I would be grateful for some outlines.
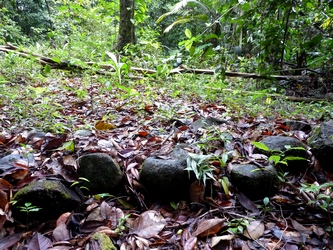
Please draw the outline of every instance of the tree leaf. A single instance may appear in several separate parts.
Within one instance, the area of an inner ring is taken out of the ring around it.
[[[252,141],[251,143],[257,148],[265,151],[269,152],[270,150],[264,143]]]
[[[223,219],[215,218],[213,219],[208,219],[203,221],[199,223],[197,230],[194,232],[193,232],[192,236],[197,237],[204,237],[215,234],[219,232],[223,225],[225,220]]]
[[[143,238],[148,239],[152,237],[156,237],[160,231],[164,228],[166,222],[162,215],[156,211],[152,210],[148,210],[143,213],[135,220],[131,229],[130,228],[130,233],[132,233],[138,235],[138,236]]]
[[[244,231],[243,235],[248,238],[251,239],[257,239],[263,235],[265,227],[263,223],[261,221],[257,220],[255,221],[251,221],[249,225],[248,225]]]
[[[186,37],[190,38],[188,39],[192,38],[192,34],[190,30],[186,28],[185,33]]]

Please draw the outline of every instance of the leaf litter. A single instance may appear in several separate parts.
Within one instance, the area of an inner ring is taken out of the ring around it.
[[[133,96],[122,97],[122,91],[115,88],[107,92],[99,91],[98,84],[92,83],[85,98],[80,98],[73,91],[65,92],[56,81],[50,83],[51,97],[49,90],[39,94],[39,98],[20,98],[31,107],[24,119],[15,117],[13,107],[5,99],[2,104],[0,147],[0,156],[18,154],[33,157],[33,163],[24,159],[13,162],[6,172],[1,173],[0,186],[0,248],[20,249],[24,247],[30,249],[82,249],[88,246],[93,233],[100,232],[107,235],[119,249],[333,249],[332,233],[333,227],[331,219],[332,210],[325,211],[307,203],[300,190],[300,183],[314,182],[310,171],[296,176],[285,176],[287,185],[282,185],[277,195],[270,198],[268,207],[263,207],[262,201],[252,201],[242,194],[236,194],[234,189],[215,181],[211,181],[211,194],[202,202],[189,203],[184,201],[168,204],[149,201],[145,197],[139,176],[141,165],[148,156],[166,157],[179,142],[197,146],[187,148],[190,153],[220,156],[228,152],[232,158],[224,157],[227,161],[242,162],[244,153],[253,158],[265,160],[261,155],[253,153],[253,147],[248,141],[257,141],[267,135],[282,135],[293,136],[305,142],[307,134],[301,131],[291,133],[282,118],[269,119],[261,116],[255,117],[248,115],[232,117],[233,110],[221,102],[211,103],[196,97],[174,97],[168,89],[160,88],[148,89],[142,85],[137,85],[132,92]],[[93,194],[87,197],[80,211],[66,213],[60,216],[56,223],[45,222],[41,225],[36,225],[27,232],[21,229],[11,216],[11,206],[10,202],[14,192],[34,181],[52,176],[71,183],[78,180],[76,160],[80,155],[95,152],[104,152],[116,159],[125,174],[127,184],[123,196],[115,197],[108,194]],[[53,104],[49,121],[40,119],[38,108],[33,106],[41,103],[43,97],[47,96]],[[202,118],[222,118],[222,122],[205,127],[193,128],[192,124]],[[224,168],[220,162],[211,160],[215,179],[222,179],[225,173]],[[81,86],[81,78],[61,79],[67,89],[75,89]],[[223,137],[223,133],[228,133],[236,140],[230,141]],[[314,125],[320,121],[308,121]],[[51,127],[52,132],[42,130]],[[327,181],[332,180],[328,174]],[[42,87],[36,84],[35,89]],[[323,188],[321,192],[328,191]]]

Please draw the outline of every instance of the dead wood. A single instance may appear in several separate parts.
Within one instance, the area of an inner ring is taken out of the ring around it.
[[[14,53],[26,58],[33,58],[43,65],[43,66],[48,65],[52,68],[67,70],[86,70],[90,67],[85,67],[69,63],[63,61],[59,62],[50,58],[43,56],[27,51],[21,49],[9,43],[5,45],[0,45],[0,51],[8,53]],[[223,74],[228,77],[233,77],[248,78],[259,79],[292,80],[310,80],[310,77],[306,76],[301,76],[269,75],[262,75],[253,73],[249,73],[233,72],[228,71]],[[169,71],[169,75],[178,74],[189,73],[201,75],[205,74],[208,75],[212,75],[217,74],[215,70],[209,69],[195,69],[189,68],[181,64],[178,68],[173,69]],[[136,67],[131,67],[130,70],[138,73],[144,76],[149,75],[153,75],[157,73],[157,71],[152,69],[148,69]],[[101,69],[107,71],[115,72],[115,68],[111,65],[106,64],[102,64],[94,62],[86,62],[85,64],[89,66],[97,65]],[[98,70],[99,75],[107,72],[99,71]]]

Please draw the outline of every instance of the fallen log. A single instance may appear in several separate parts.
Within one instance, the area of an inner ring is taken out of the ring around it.
[[[243,78],[264,79],[287,80],[301,80],[310,81],[312,78],[308,76],[280,75],[266,75],[251,73],[233,72],[227,71],[223,73],[216,72],[215,70],[209,69],[197,69],[189,68],[184,65],[180,65],[178,68],[173,69],[168,72],[169,75],[188,73],[203,75],[209,75],[222,74],[228,77],[238,77]],[[69,62],[59,61],[43,56],[27,51],[25,51],[9,43],[6,44],[0,46],[0,51],[8,53],[12,52],[26,58],[33,58],[39,62],[42,66],[49,65],[52,69],[73,70],[86,70],[90,68],[73,64]],[[143,75],[144,76],[157,74],[157,70],[134,67],[130,67],[130,71],[133,71]],[[95,62],[85,62],[86,65],[90,66],[97,65],[100,69],[115,72],[115,68],[111,65],[107,64],[103,64]],[[103,71],[98,71],[99,74],[103,74]]]

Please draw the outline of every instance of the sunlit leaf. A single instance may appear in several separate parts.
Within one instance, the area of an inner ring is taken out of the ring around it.
[[[70,141],[64,143],[59,149],[60,150],[64,149],[69,151],[73,152],[75,151],[75,147],[74,140],[70,140]]]
[[[104,122],[105,121],[100,121],[96,123],[95,127],[97,130],[104,131],[114,129],[116,128],[116,126],[110,123]]]
[[[270,150],[264,143],[252,141],[251,143],[257,148],[265,151],[270,151]]]
[[[185,33],[186,37],[188,37],[190,39],[192,36],[192,34],[190,30],[186,28]]]

